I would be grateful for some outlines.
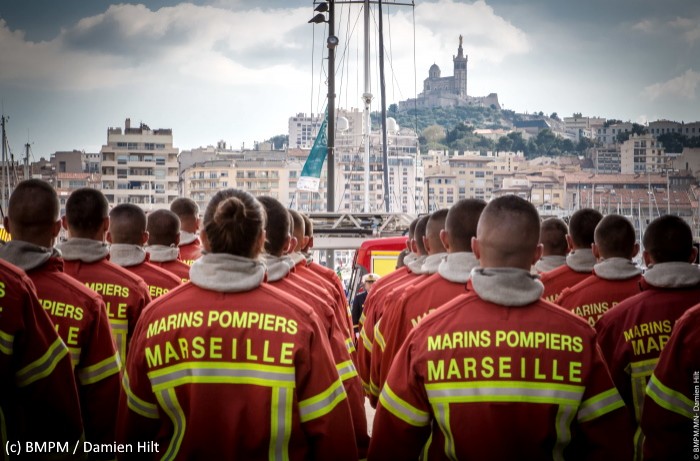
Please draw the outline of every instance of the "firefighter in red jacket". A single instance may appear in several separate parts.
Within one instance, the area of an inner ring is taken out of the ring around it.
[[[178,247],[180,232],[180,221],[176,214],[168,210],[162,209],[151,212],[147,216],[147,221],[148,243],[145,249],[149,256],[149,262],[175,275],[184,283],[189,281],[189,270],[190,266],[186,264],[179,259],[179,251]]]
[[[697,251],[693,245],[691,229],[683,219],[676,216],[666,215],[653,220],[646,229],[643,239],[644,249],[643,258],[648,270],[643,274],[642,292],[625,300],[604,314],[595,325],[598,335],[598,341],[615,383],[628,408],[635,418],[635,427],[639,424],[641,418],[646,386],[663,348],[668,341],[674,324],[685,311],[700,302],[700,269],[691,263],[696,259]],[[636,458],[641,460],[643,438],[639,429],[635,437]]]
[[[192,199],[180,197],[174,200],[170,205],[170,211],[174,212],[180,220],[181,224],[181,229],[180,240],[178,245],[179,251],[179,258],[185,263],[191,266],[195,260],[201,256],[202,252],[201,242],[198,235],[199,227],[199,207]]]
[[[542,274],[541,280],[545,288],[542,298],[553,303],[565,288],[572,287],[590,276],[596,261],[591,248],[594,241],[594,232],[597,225],[603,217],[601,213],[593,209],[585,208],[573,213],[569,222],[569,233],[566,238],[571,251],[567,256],[565,265]]]
[[[595,242],[592,248],[594,256],[600,261],[594,266],[593,274],[573,287],[565,289],[556,301],[557,304],[587,320],[591,326],[609,309],[626,299],[640,292],[641,270],[631,259],[639,252],[639,245],[636,240],[634,227],[628,219],[622,216],[612,214],[603,218],[595,229]]]
[[[267,217],[264,261],[267,269],[267,283],[309,305],[319,317],[323,330],[327,335],[336,366],[345,388],[352,416],[355,436],[360,458],[365,458],[369,443],[362,385],[351,357],[351,351],[347,347],[343,328],[341,328],[330,305],[320,297],[316,296],[294,278],[289,276],[292,264],[289,256],[284,254],[293,237],[289,231],[291,217],[286,208],[278,201],[271,197],[258,197],[258,201],[263,205]]]
[[[142,278],[148,286],[151,298],[155,299],[180,285],[182,281],[177,276],[149,262],[149,256],[143,245],[148,241],[148,234],[146,230],[147,220],[145,213],[141,208],[133,204],[125,203],[116,206],[110,212],[109,229],[107,233],[107,240],[110,244],[110,259],[116,264],[128,270]]]
[[[0,433],[0,442],[3,452],[9,460],[12,455],[26,455],[25,447],[20,447],[22,451],[17,451],[18,443],[33,442],[68,442],[72,446],[84,436],[80,408],[69,351],[55,330],[51,320],[38,301],[32,282],[21,270],[0,260],[0,407],[2,411],[2,429]],[[62,457],[54,453],[55,459],[77,459],[69,455]],[[40,210],[39,215],[44,215],[45,210]]]
[[[63,227],[68,230],[69,240],[57,246],[62,254],[65,272],[101,295],[105,303],[108,317],[121,361],[125,364],[129,341],[142,310],[151,299],[146,284],[141,278],[109,261],[109,252],[104,240],[109,224],[107,200],[100,191],[90,188],[81,188],[71,193],[66,203],[66,214],[63,218]]]
[[[409,332],[426,316],[447,302],[466,292],[466,284],[469,279],[472,269],[480,265],[471,251],[471,239],[476,236],[477,223],[481,213],[487,204],[481,199],[462,199],[450,208],[445,221],[445,229],[440,235],[448,254],[440,264],[437,272],[419,284],[408,288],[389,312],[385,312],[375,331],[375,338],[380,337],[379,348],[382,352],[378,371],[372,361],[372,380],[377,383],[379,388],[383,386],[394,358]]]
[[[345,391],[331,354],[327,336],[322,330],[317,316],[309,306],[264,282],[266,266],[258,259],[265,242],[265,214],[260,204],[247,192],[229,189],[216,193],[205,211],[201,236],[206,253],[192,265],[191,282],[153,302],[142,315],[132,342],[132,351],[127,362],[125,385],[127,397],[120,407],[118,439],[132,444],[149,439],[158,443],[159,452],[151,455],[157,459],[239,459],[254,460],[357,459],[354,433]],[[144,453],[123,453],[122,459],[142,458]]]
[[[430,459],[548,460],[554,459],[624,460],[632,455],[632,447],[626,409],[614,386],[595,342],[595,331],[582,320],[554,305],[540,299],[544,287],[530,272],[530,266],[540,258],[539,217],[533,205],[517,196],[510,195],[493,199],[482,212],[472,248],[482,267],[472,271],[469,293],[460,296],[423,319],[409,335],[396,357],[383,390],[374,423],[368,459],[416,460],[422,452]]]
[[[558,218],[548,218],[541,223],[540,232],[540,242],[543,246],[543,255],[534,266],[534,270],[538,273],[545,273],[566,265],[566,258],[570,248],[567,240],[568,230],[566,223],[562,220]]]
[[[700,304],[686,311],[677,322],[666,346],[663,350],[647,386],[642,415],[641,427],[645,437],[643,449],[645,461],[668,461],[698,459],[697,426],[700,410],[698,406],[698,387],[700,383],[700,311]]]
[[[20,182],[11,195],[4,225],[14,238],[0,248],[0,257],[26,271],[35,286],[41,303],[54,324],[57,331],[69,350],[79,392],[86,439],[88,443],[110,443],[114,441],[117,406],[120,390],[120,361],[116,351],[103,301],[97,293],[89,289],[62,271],[63,263],[57,250],[53,249],[53,243],[61,228],[58,197],[54,189],[46,182],[36,179],[31,179]],[[110,453],[104,453],[90,458],[103,459]]]

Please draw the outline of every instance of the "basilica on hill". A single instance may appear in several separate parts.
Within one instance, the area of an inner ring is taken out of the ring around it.
[[[414,99],[400,101],[398,110],[403,111],[418,108],[448,107],[459,106],[471,106],[488,107],[492,105],[500,109],[500,105],[498,101],[498,96],[495,92],[482,97],[469,96],[467,92],[468,72],[467,66],[468,56],[463,53],[463,38],[460,34],[457,55],[453,57],[453,76],[441,77],[441,69],[435,63],[430,67],[428,77],[424,80],[423,91]]]

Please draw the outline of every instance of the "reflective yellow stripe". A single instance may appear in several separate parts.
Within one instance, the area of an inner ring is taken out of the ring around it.
[[[430,421],[429,413],[416,408],[396,395],[390,388],[388,384],[385,384],[380,395],[379,400],[383,407],[393,414],[394,416],[411,425],[419,427],[427,426]]]
[[[169,461],[176,458],[185,433],[186,425],[186,419],[178,400],[174,389],[170,388],[162,391],[156,394],[159,403],[171,420],[173,424],[173,435],[166,451],[161,460],[164,461]]]
[[[380,394],[380,390],[381,390],[376,383],[373,382],[371,378],[370,379],[369,390],[370,394],[376,397],[378,397]]]
[[[117,350],[123,363],[126,363],[126,351],[128,332],[128,320],[124,319],[109,319],[109,322],[112,329],[112,333],[116,344]]]
[[[536,383],[524,381],[473,381],[471,382],[455,382],[427,384],[425,388],[431,404],[446,403],[493,402],[517,402],[559,404],[578,406],[585,387],[572,385],[548,383]]]
[[[553,461],[564,461],[564,451],[570,442],[571,438],[571,424],[576,414],[576,407],[569,405],[559,405],[555,421],[555,426],[557,438],[553,450]]]
[[[93,384],[120,372],[121,366],[118,354],[112,356],[93,365],[83,368],[78,371],[78,377],[81,384],[86,385]]]
[[[640,424],[647,383],[648,379],[652,374],[658,362],[658,358],[654,358],[648,360],[630,363],[631,380],[632,400],[637,425],[634,437],[634,448],[635,446],[634,460],[642,460],[644,436],[641,430]]]
[[[357,372],[353,363],[351,360],[335,365],[341,380],[344,381],[357,376]]]
[[[449,404],[443,404],[433,405],[433,411],[438,424],[445,438],[445,444],[444,449],[446,457],[450,460],[457,461],[458,459],[456,454],[456,450],[454,436],[451,430],[450,421],[450,411]]]
[[[30,384],[51,374],[60,360],[68,354],[68,349],[60,338],[57,338],[45,353],[38,359],[17,372],[16,379],[18,386],[22,387]]]
[[[283,387],[277,387],[272,389],[271,416],[271,435],[268,456],[269,460],[274,460],[289,461],[288,445],[291,433],[292,419],[292,406],[293,398],[291,388]]]
[[[1,330],[0,331],[0,352],[11,356],[13,353],[14,340],[14,336],[7,333]]]
[[[166,388],[175,387],[183,384],[198,383],[215,383],[247,384],[271,387],[295,387],[295,367],[274,366],[251,363],[205,362],[185,362],[148,373],[154,393]]]
[[[339,379],[329,387],[329,388],[317,395],[303,401],[299,401],[299,410],[301,422],[306,422],[323,416],[333,410],[337,404],[343,400],[346,396],[342,381]]]
[[[127,403],[129,408],[136,413],[147,418],[154,419],[158,419],[159,417],[158,409],[156,405],[145,401],[136,396],[131,390],[127,373],[124,370],[122,381],[122,386],[127,397]]]
[[[364,346],[366,350],[370,353],[371,353],[373,348],[371,339],[368,336],[364,327],[361,331],[360,336],[362,340]]]
[[[684,395],[666,386],[653,374],[646,388],[646,394],[656,402],[660,406],[665,409],[691,419],[694,417],[693,408],[693,402]]]
[[[364,311],[363,311],[359,319],[358,323],[360,327],[363,325],[366,319],[366,317]]]
[[[621,398],[616,388],[612,388],[593,397],[582,402],[579,408],[577,419],[580,423],[592,420],[624,406],[624,402]]]
[[[361,382],[364,392],[369,395],[370,393],[370,385],[360,378],[361,380]]]
[[[68,349],[71,357],[71,361],[73,369],[74,369],[78,366],[80,362],[80,358],[82,349],[80,348],[69,347]]]
[[[345,341],[346,348],[350,354],[351,354],[356,351],[355,345],[353,339],[351,338],[347,338]]]
[[[385,340],[379,328],[380,328],[381,320],[376,324],[376,325],[374,329],[374,339],[379,346],[382,352],[385,350],[385,346],[386,346]]]

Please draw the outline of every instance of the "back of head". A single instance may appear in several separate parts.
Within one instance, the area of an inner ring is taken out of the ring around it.
[[[636,244],[636,237],[635,230],[632,224],[628,219],[620,215],[612,214],[604,217],[595,228],[595,242],[601,257],[606,259],[616,257],[631,259],[636,253],[635,242]]]
[[[416,226],[414,234],[414,239],[416,243],[420,255],[425,255],[428,254],[423,241],[423,237],[425,237],[427,230],[427,225],[430,215],[427,215],[420,218]]]
[[[264,196],[256,198],[264,208],[267,216],[265,251],[269,254],[275,256],[281,256],[284,250],[287,239],[290,235],[289,231],[290,225],[290,215],[287,209],[277,200],[271,197]]]
[[[128,203],[118,205],[111,210],[109,214],[110,219],[109,232],[112,243],[121,244],[125,244],[142,245],[144,232],[146,231],[146,216],[144,211],[136,205]]]
[[[593,209],[587,208],[583,208],[573,213],[569,222],[569,234],[571,238],[574,249],[590,249],[593,242],[594,244],[594,234],[596,227],[603,217],[601,213]]]
[[[690,262],[691,256],[693,252],[693,241],[692,230],[685,220],[677,216],[666,215],[653,220],[646,229],[643,238],[644,251],[649,254],[652,263],[677,262]]]
[[[509,267],[529,270],[536,257],[539,240],[540,219],[537,211],[531,203],[515,195],[506,195],[493,200],[484,208],[478,223],[477,231],[480,265],[484,267]]]
[[[211,200],[206,209],[203,220],[203,224],[205,235],[203,242],[207,250],[212,253],[223,253],[250,258],[256,258],[262,249],[258,244],[266,224],[266,216],[262,205],[249,193],[241,190],[233,189],[227,189],[218,192]]]
[[[91,238],[101,229],[104,219],[108,217],[109,205],[107,200],[101,191],[91,188],[84,187],[73,191],[66,202],[65,213],[68,229],[72,237]]]
[[[10,196],[7,213],[11,226],[10,231],[14,239],[22,240],[42,245],[38,240],[46,241],[47,235],[53,234],[53,229],[59,218],[60,207],[57,195],[52,186],[43,180],[35,179],[31,179],[20,182]]]
[[[428,252],[431,254],[444,253],[446,250],[440,238],[440,234],[443,229],[445,229],[445,223],[448,212],[448,209],[441,209],[432,213],[429,218],[426,227],[426,239],[428,242]]]
[[[476,236],[478,222],[481,214],[486,205],[486,201],[479,199],[461,199],[450,208],[445,221],[445,229],[448,233],[450,248],[451,252],[471,252],[471,239]]]
[[[197,229],[199,210],[198,206],[194,200],[185,197],[181,197],[174,200],[170,205],[170,210],[177,215],[180,220],[182,229],[188,232],[194,233]]]
[[[408,236],[409,241],[415,237],[415,229],[420,219],[421,218],[416,218],[409,223]]]
[[[291,216],[294,229],[293,235],[296,237],[298,243],[297,246],[298,251],[303,243],[305,233],[305,225],[304,220],[302,216],[298,211],[289,209],[289,212]]]
[[[165,209],[161,209],[149,213],[147,217],[147,230],[149,233],[148,245],[163,245],[168,246],[177,244],[179,240],[180,228],[180,221],[177,215],[171,211]]]
[[[556,218],[548,218],[542,222],[540,229],[540,242],[543,246],[543,256],[557,255],[564,256],[568,253],[568,244],[566,238],[568,231],[567,225],[563,220]]]
[[[312,237],[313,235],[313,224],[310,218],[306,215],[305,214],[301,214],[302,217],[304,221],[304,230],[305,228],[304,235],[307,237]]]

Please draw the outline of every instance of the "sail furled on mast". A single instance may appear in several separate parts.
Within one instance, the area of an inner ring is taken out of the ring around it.
[[[297,183],[297,190],[314,192],[318,192],[320,184],[320,178],[324,162],[326,159],[328,152],[327,125],[328,119],[328,112],[326,109],[324,119],[321,125],[309,155],[304,165],[300,176]]]

